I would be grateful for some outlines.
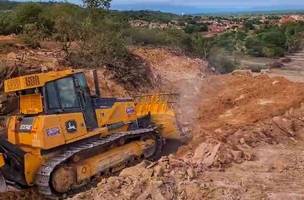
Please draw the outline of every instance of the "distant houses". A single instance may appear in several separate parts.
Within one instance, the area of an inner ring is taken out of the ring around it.
[[[292,22],[296,22],[303,21],[304,23],[304,15],[285,15],[283,16],[282,16],[280,20],[279,21],[279,22],[281,25]]]
[[[251,28],[256,29],[264,25],[280,24],[281,25],[292,22],[304,21],[304,15],[298,14],[293,15],[263,15],[241,16],[238,17],[234,16],[228,17],[205,16],[196,16],[192,18],[188,16],[183,17],[178,20],[172,20],[168,22],[147,21],[143,20],[130,20],[129,22],[132,27],[136,27],[154,29],[163,29],[161,30],[172,28],[181,30],[185,30],[186,27],[190,25],[200,25],[204,24],[208,26],[208,31],[200,31],[206,37],[210,37],[227,31],[239,29],[245,27],[246,29],[246,22],[248,25],[248,22],[252,23]]]

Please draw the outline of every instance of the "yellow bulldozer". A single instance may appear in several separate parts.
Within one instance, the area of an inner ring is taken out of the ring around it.
[[[180,139],[174,112],[169,102],[166,94],[160,95],[149,95],[138,97],[134,100],[130,98],[105,98],[101,97],[98,84],[98,79],[96,71],[91,72],[95,85],[95,92],[93,96],[87,81],[85,72],[81,70],[64,70],[21,76],[4,81],[4,87],[6,93],[18,96],[19,102],[18,114],[9,117],[7,121],[6,134],[0,137],[0,189],[4,192],[8,184],[21,188],[36,186],[40,194],[47,198],[60,198],[70,194],[77,193],[80,187],[87,185],[95,177],[114,173],[143,159],[155,159],[160,156],[166,140],[171,139]]]

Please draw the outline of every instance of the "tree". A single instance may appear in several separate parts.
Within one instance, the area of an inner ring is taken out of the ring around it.
[[[253,21],[249,20],[247,20],[244,22],[244,26],[246,30],[254,30],[255,29]]]
[[[259,36],[263,42],[269,45],[271,45],[280,47],[284,47],[286,43],[286,36],[281,31],[277,30],[273,30],[273,31],[266,32],[259,34]]]
[[[256,56],[258,57],[263,56],[263,46],[264,46],[262,42],[255,36],[248,36],[245,40],[245,44],[246,50],[249,55]]]
[[[89,8],[90,9],[102,8],[103,9],[109,9],[110,7],[111,1],[113,0],[82,0],[85,7]]]
[[[208,57],[211,46],[211,40],[207,38],[205,38],[199,34],[197,34],[192,37],[192,47],[194,52],[198,55],[206,59]]]
[[[27,4],[23,4],[17,7],[16,12],[16,17],[18,22],[22,25],[35,23],[39,23],[40,21],[40,16],[43,11],[43,7],[40,5],[36,3],[29,3]]]

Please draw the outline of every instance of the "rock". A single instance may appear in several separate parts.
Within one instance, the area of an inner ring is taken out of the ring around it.
[[[239,142],[241,143],[239,144],[245,144],[246,142],[244,138],[241,138]]]
[[[253,75],[251,70],[235,70],[230,74],[235,75],[248,76],[252,76]]]
[[[161,181],[152,181],[151,184],[152,186],[157,188],[161,187],[164,183]]]
[[[184,179],[186,176],[187,175],[185,170],[183,169],[179,169],[176,174],[176,177],[180,179]]]
[[[231,150],[231,153],[233,157],[234,161],[238,161],[236,162],[241,161],[243,153],[241,152],[243,151],[237,151]]]
[[[288,167],[287,163],[284,162],[286,161],[281,160],[277,160],[273,163],[273,167],[276,171],[281,172],[283,172],[286,168],[287,170],[287,165]]]
[[[272,120],[274,124],[284,132],[288,134],[290,136],[294,137],[296,135],[294,130],[293,129],[293,122],[291,120],[281,117],[274,117]]]
[[[48,67],[44,66],[42,66],[41,69],[42,72],[47,72],[48,71]]]
[[[260,73],[262,74],[266,74],[270,73],[270,69],[262,69]]]
[[[288,63],[292,61],[292,59],[287,57],[283,57],[285,58],[281,58],[280,61],[284,63]]]
[[[147,161],[143,161],[143,162],[135,166],[128,168],[125,169],[120,172],[119,176],[122,177],[143,177],[147,178],[152,177],[153,171],[153,169],[149,169],[145,168],[151,163]]]
[[[184,189],[186,193],[187,197],[187,199],[191,199],[196,200],[205,199],[203,198],[202,197],[202,193],[200,189],[200,186],[194,183],[187,183],[186,185],[185,183]]]
[[[154,173],[153,173],[155,177],[159,177],[163,175],[164,171],[162,166],[158,165],[154,167]]]
[[[202,164],[207,167],[210,167],[217,159],[217,154],[221,145],[221,143],[219,143],[216,145],[206,143],[202,143],[195,151],[192,161],[193,162],[197,164]]]
[[[187,174],[190,179],[192,179],[196,177],[196,176],[195,172],[193,168],[189,167],[187,170]]]
[[[283,68],[285,65],[282,63],[278,61],[276,61],[274,62],[269,64],[269,68],[271,69],[276,68]]]
[[[107,185],[108,183],[112,189],[116,189],[120,188],[121,184],[122,184],[120,180],[116,177],[109,177],[107,181]]]
[[[7,59],[10,60],[16,60],[17,59],[17,55],[13,52],[11,52],[7,54]]]
[[[250,161],[254,160],[254,154],[250,152],[243,152],[243,155],[245,160]]]
[[[166,200],[166,199],[162,194],[159,188],[163,185],[163,182],[161,181],[155,181],[151,182],[144,192],[139,196],[135,199],[138,200],[144,200],[148,199],[159,200]]]

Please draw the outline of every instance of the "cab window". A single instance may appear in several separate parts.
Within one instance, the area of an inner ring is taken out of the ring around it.
[[[55,83],[56,82],[51,82],[47,84],[46,83],[47,99],[47,103],[48,109],[59,109],[61,108],[60,105],[56,90]]]
[[[68,78],[61,79],[57,81],[57,86],[61,105],[63,109],[76,108],[80,107],[76,93],[75,87],[74,86],[74,82],[72,77],[68,77]]]
[[[48,114],[49,113],[70,112],[72,112],[80,110],[80,106],[79,101],[74,84],[74,81],[72,77],[66,77],[68,78],[59,79],[59,80],[47,83],[45,87],[46,97],[46,102]]]

